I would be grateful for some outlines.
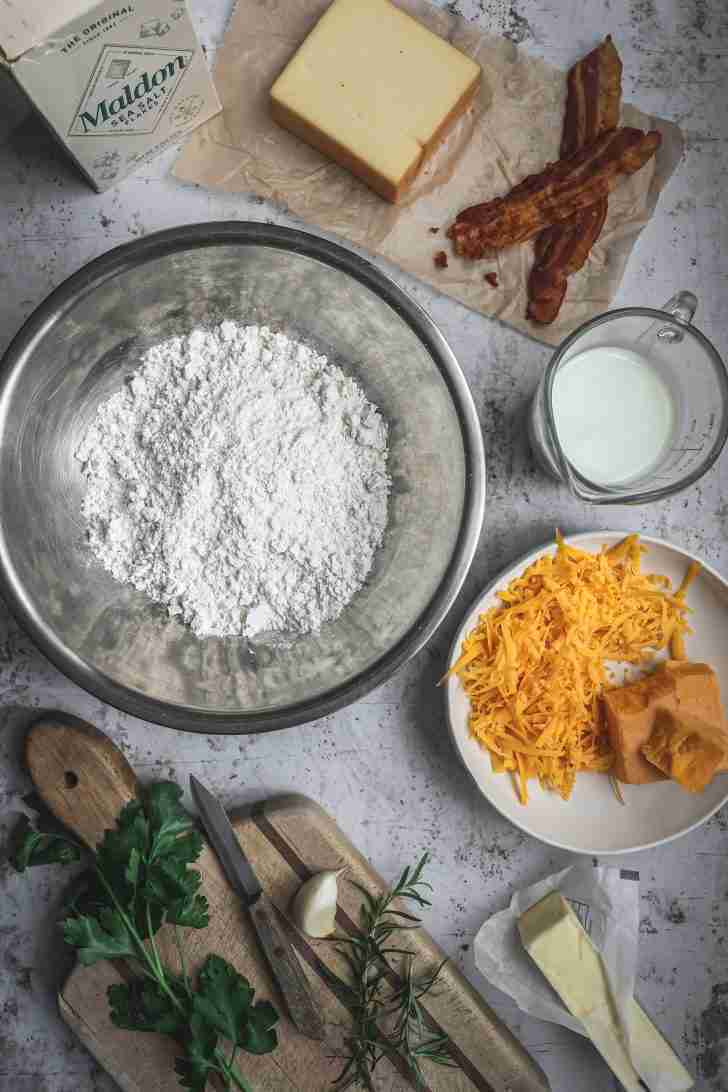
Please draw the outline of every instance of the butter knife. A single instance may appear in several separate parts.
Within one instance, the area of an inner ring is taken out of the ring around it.
[[[248,909],[261,946],[287,1005],[291,1019],[301,1033],[311,1039],[321,1040],[325,1038],[324,1026],[316,1006],[310,987],[289,939],[284,932],[277,917],[275,908],[263,891],[252,867],[240,845],[225,811],[220,802],[192,775],[190,781],[192,796],[198,808],[203,827],[224,871],[229,883]]]

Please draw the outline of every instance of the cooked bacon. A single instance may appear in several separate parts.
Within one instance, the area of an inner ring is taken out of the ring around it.
[[[510,194],[467,209],[460,213],[447,233],[453,240],[456,254],[473,259],[485,257],[494,251],[525,241],[551,225],[571,217],[606,197],[623,175],[635,173],[654,155],[660,143],[660,132],[653,131],[646,134],[637,129],[624,127],[603,134],[588,146],[569,157],[548,165],[544,170],[525,179]]]
[[[556,318],[566,293],[568,276],[582,268],[604,225],[608,203],[605,197],[594,205],[543,231],[536,240],[535,251],[536,260],[529,279],[527,316],[534,322],[547,325]],[[567,78],[567,99],[560,153],[562,157],[572,155],[593,141],[602,133],[618,126],[621,102],[621,82],[622,64],[611,37],[607,36],[604,42],[571,68]]]
[[[527,315],[531,320],[543,324],[548,324],[556,318],[566,293],[568,276],[582,268],[588,257],[591,248],[601,232],[607,213],[607,200],[603,199],[569,218],[542,231],[537,238],[535,247],[536,261],[529,277],[528,288],[529,301]]]
[[[622,63],[610,35],[602,43],[571,68],[567,77],[567,98],[560,152],[561,157],[567,157],[591,143],[602,133],[618,127],[621,104],[621,85]]]

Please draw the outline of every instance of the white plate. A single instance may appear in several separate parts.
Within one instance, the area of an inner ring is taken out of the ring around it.
[[[618,803],[607,776],[602,774],[578,773],[574,790],[568,802],[553,792],[541,789],[537,781],[529,781],[529,804],[519,804],[510,775],[492,773],[489,752],[470,736],[468,728],[469,701],[458,677],[449,677],[446,686],[446,704],[450,730],[458,753],[484,795],[503,815],[527,833],[551,845],[578,853],[598,855],[630,852],[650,848],[683,835],[704,822],[728,800],[728,774],[717,777],[703,793],[692,795],[670,782],[639,786],[621,785],[625,806]],[[695,633],[685,639],[690,660],[709,663],[717,674],[724,700],[728,698],[728,582],[701,560],[702,571],[691,585],[687,601],[692,610],[689,622]],[[554,548],[553,542],[535,550],[497,578],[478,598],[465,617],[451,648],[450,665],[457,659],[463,638],[476,626],[479,615],[497,603],[496,591],[504,588],[544,552]],[[643,557],[643,571],[666,574],[676,587],[694,555],[663,540],[640,536],[641,543],[648,548]],[[593,553],[624,538],[626,532],[588,532],[568,537],[567,542]]]

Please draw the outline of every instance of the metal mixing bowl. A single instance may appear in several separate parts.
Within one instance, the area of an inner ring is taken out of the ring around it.
[[[478,540],[484,511],[485,475],[482,438],[471,395],[451,349],[426,314],[376,268],[341,247],[302,232],[252,223],[212,223],[169,230],[125,245],[91,263],[54,292],[33,315],[7,351],[0,374],[0,582],[9,607],[42,650],[64,673],[106,702],[150,721],[203,732],[257,732],[311,720],[349,703],[383,681],[421,648],[444,618],[464,580]],[[141,593],[116,582],[91,556],[80,511],[83,485],[75,450],[99,403],[123,385],[147,348],[165,338],[225,319],[268,325],[307,342],[355,377],[389,422],[392,490],[388,530],[367,583],[337,620],[283,650],[239,639],[199,638]]]

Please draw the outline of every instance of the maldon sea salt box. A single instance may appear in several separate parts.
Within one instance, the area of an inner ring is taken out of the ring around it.
[[[93,3],[81,0],[0,0],[0,67],[6,67],[97,191],[105,191],[222,109],[184,0],[145,0]]]

